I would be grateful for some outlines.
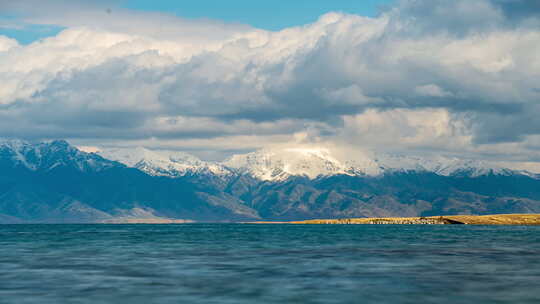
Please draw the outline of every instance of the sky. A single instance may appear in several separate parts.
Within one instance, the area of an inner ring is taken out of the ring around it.
[[[153,1],[143,0],[105,1],[98,0],[102,9],[108,14],[113,13],[117,10],[128,9],[141,12],[159,12],[189,19],[210,19],[233,23],[246,24],[266,30],[277,31],[289,27],[313,23],[323,14],[334,11],[367,16],[375,16],[392,4],[394,0],[306,0],[284,1],[266,1],[234,0],[225,1],[207,0],[192,1],[160,0]],[[51,24],[46,25],[28,24],[18,17],[24,16],[24,12],[18,11],[8,11],[0,16],[0,34],[16,39],[19,43],[28,44],[38,40],[58,34],[64,27]],[[40,2],[39,6],[44,6]]]
[[[136,146],[187,151],[206,159],[222,159],[234,154],[276,145],[323,146],[355,155],[356,151],[367,150],[419,155],[442,155],[504,163],[515,168],[540,170],[540,1],[508,0],[285,1],[257,4],[252,1],[202,1],[186,4],[179,1],[61,0],[23,0],[0,2],[0,137],[34,140],[64,139],[81,146],[132,147]]]
[[[187,18],[203,18],[214,19],[251,25],[258,28],[270,30],[280,30],[288,27],[302,25],[315,22],[319,16],[332,11],[336,11],[367,16],[375,16],[383,9],[392,3],[392,0],[306,0],[284,1],[263,1],[241,0],[217,1],[213,0],[191,1],[181,1],[172,0],[160,1],[132,0],[126,2],[123,7],[137,10],[156,11],[168,12],[177,16]]]

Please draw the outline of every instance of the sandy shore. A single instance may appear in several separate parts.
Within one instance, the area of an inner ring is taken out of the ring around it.
[[[286,222],[256,222],[256,224],[335,224],[429,224],[433,225],[440,224],[457,224],[480,225],[540,225],[540,214],[505,214],[501,215],[494,215],[474,216],[468,215],[446,216],[424,217],[402,218],[362,218],[340,219],[323,219],[302,221]]]

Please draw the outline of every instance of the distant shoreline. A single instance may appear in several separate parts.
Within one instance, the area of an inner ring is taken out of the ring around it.
[[[36,224],[49,224],[53,225],[64,224],[96,224],[100,225],[107,224],[119,225],[148,224],[209,224],[213,223],[236,224],[283,224],[306,225],[500,225],[531,226],[540,226],[540,214],[501,214],[497,215],[480,215],[482,216],[468,215],[436,216],[424,217],[395,217],[361,218],[329,219],[318,219],[298,221],[264,221],[242,222],[201,222],[185,219],[157,218],[120,218],[95,222],[67,222],[63,223],[45,222],[24,222],[0,224],[1,225]]]
[[[469,225],[540,225],[540,214],[502,214],[500,215],[484,215],[480,216],[466,215],[444,216],[420,217],[403,217],[381,218],[361,218],[339,219],[317,219],[313,220],[281,222],[262,221],[248,223],[251,224],[311,224],[315,225],[334,224],[346,224],[369,225],[382,225],[386,224],[399,225],[458,225],[462,224]]]

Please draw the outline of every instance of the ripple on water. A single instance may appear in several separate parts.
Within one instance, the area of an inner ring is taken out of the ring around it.
[[[110,303],[120,301],[134,303],[335,303],[468,303],[540,303],[540,261],[540,227],[427,226],[311,226],[272,225],[192,224],[184,225],[0,225],[0,303]]]

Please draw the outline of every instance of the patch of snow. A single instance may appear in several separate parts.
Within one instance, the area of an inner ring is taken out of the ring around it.
[[[15,165],[21,165],[32,171],[43,170],[51,170],[58,167],[65,166],[70,166],[82,171],[89,169],[98,170],[112,166],[111,162],[103,159],[98,160],[96,155],[83,152],[71,146],[66,141],[56,141],[37,143],[35,144],[20,140],[0,140],[0,150],[4,155],[4,157],[9,157]]]
[[[264,181],[284,181],[293,176],[302,176],[312,179],[320,177],[338,175],[361,176],[377,176],[399,172],[430,172],[443,176],[477,177],[487,175],[522,175],[540,179],[540,175],[526,171],[507,169],[488,162],[447,157],[440,157],[425,158],[377,153],[370,155],[365,154],[339,159],[333,156],[329,150],[324,148],[293,148],[265,149],[247,154],[235,155],[223,163],[205,162],[190,154],[175,151],[151,150],[144,148],[101,149],[98,153],[88,153],[81,151],[64,141],[55,141],[35,144],[20,140],[10,140],[0,139],[0,156],[11,159],[14,165],[23,166],[31,170],[50,170],[64,166],[76,168],[81,171],[103,169],[118,165],[108,160],[117,161],[129,167],[136,168],[150,175],[157,176],[180,177],[190,175],[204,175],[222,177],[227,177],[239,174],[247,174]]]
[[[150,175],[157,176],[161,176],[178,177],[190,174],[211,174],[221,176],[230,175],[231,171],[219,163],[205,162],[192,155],[185,153],[176,151],[156,150],[151,150],[141,147],[131,149],[127,148],[111,149],[104,149],[97,153],[104,158],[120,162],[129,167],[140,169]]]
[[[333,157],[327,149],[311,149],[290,148],[286,149],[272,150],[268,149],[242,155],[235,155],[225,162],[224,165],[234,168],[243,173],[249,174],[256,178],[267,181],[282,181],[287,179],[292,176],[304,176],[313,179],[322,176],[341,175],[355,175],[359,173],[354,163],[343,163]],[[373,164],[366,163],[357,167],[366,167],[366,171],[371,173]]]
[[[476,177],[490,174],[503,175],[517,174],[519,172],[512,170],[503,168],[487,162],[474,160],[467,160],[440,156],[432,158],[425,158],[406,156],[380,154],[375,160],[385,172],[405,171],[432,172],[442,176],[454,176],[461,175],[471,177]]]
[[[376,154],[372,156],[363,155],[354,159],[339,160],[333,157],[328,149],[305,149],[292,148],[288,149],[265,149],[251,153],[240,155],[235,155],[225,162],[224,165],[234,168],[241,173],[248,174],[263,181],[283,181],[293,176],[303,176],[313,179],[323,176],[341,175],[360,176],[376,176],[398,172],[430,172],[443,176],[460,176],[475,177],[492,174],[497,175],[508,175],[519,174],[531,176],[536,175],[519,171],[502,168],[487,162],[444,157],[426,158],[384,154]]]

